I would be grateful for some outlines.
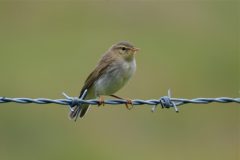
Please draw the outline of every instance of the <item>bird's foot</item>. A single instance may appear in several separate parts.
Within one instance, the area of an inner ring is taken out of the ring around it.
[[[103,96],[101,96],[99,97],[98,106],[100,107],[102,104],[104,106],[105,105]]]
[[[127,103],[125,105],[128,110],[131,110],[133,107],[133,103],[131,99],[126,99]],[[131,106],[132,107],[129,107],[129,103]]]
[[[131,110],[133,108],[133,104],[131,99],[127,98],[125,99],[115,95],[109,95],[111,96],[118,99],[126,100],[127,102],[126,101],[125,105],[128,110]],[[129,103],[131,106],[132,107],[129,107]]]

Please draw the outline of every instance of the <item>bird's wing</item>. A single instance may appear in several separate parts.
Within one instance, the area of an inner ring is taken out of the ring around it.
[[[97,66],[90,74],[87,78],[82,89],[80,93],[80,96],[78,97],[81,97],[85,90],[90,88],[99,77],[101,77],[105,72],[106,74],[107,69],[112,63],[114,60],[111,55],[110,57],[109,54],[105,54],[99,62]]]

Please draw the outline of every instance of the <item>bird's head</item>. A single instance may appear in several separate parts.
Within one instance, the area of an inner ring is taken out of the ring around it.
[[[125,59],[126,60],[130,60],[134,58],[135,53],[138,53],[136,52],[140,50],[141,49],[134,47],[131,43],[124,41],[117,43],[113,45],[110,49],[114,54],[116,54],[121,57]]]

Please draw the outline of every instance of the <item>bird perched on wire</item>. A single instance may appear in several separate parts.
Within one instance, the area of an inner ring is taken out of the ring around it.
[[[102,57],[95,68],[90,74],[87,78],[81,90],[79,98],[80,96],[81,98],[85,90],[87,90],[87,93],[83,99],[92,99],[99,98],[99,105],[104,104],[103,96],[106,95],[111,96],[122,99],[120,97],[113,95],[116,92],[123,87],[132,76],[136,70],[135,53],[140,49],[135,47],[131,43],[124,41],[122,41],[111,46],[107,51]],[[89,108],[89,104],[78,104],[80,105],[72,106],[69,116],[72,120],[73,119],[77,120],[78,117],[82,118],[87,112]],[[127,100],[130,105],[132,100]],[[128,105],[126,104],[126,105],[128,109]]]

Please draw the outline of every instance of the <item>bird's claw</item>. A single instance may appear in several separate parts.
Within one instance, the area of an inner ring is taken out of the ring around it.
[[[127,98],[128,99],[125,99],[115,95],[109,95],[111,96],[118,99],[125,100],[126,100],[126,101],[125,105],[128,110],[131,110],[133,108],[133,104],[132,100]],[[129,105],[130,103],[131,107],[129,107]]]
[[[133,103],[131,99],[126,99],[127,103],[126,101],[125,105],[128,110],[131,110],[133,107]],[[129,103],[131,106],[132,107],[129,107]]]
[[[101,95],[99,98],[98,105],[99,108],[102,104],[104,107],[105,104],[104,99]]]

